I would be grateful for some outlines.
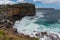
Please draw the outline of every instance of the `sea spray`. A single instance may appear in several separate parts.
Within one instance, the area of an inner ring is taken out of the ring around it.
[[[26,16],[19,21],[16,21],[15,24],[13,27],[17,29],[18,33],[22,33],[26,35],[30,35],[31,37],[35,37],[36,35],[35,34],[39,32],[47,32],[47,33],[53,33],[53,34],[57,34],[58,35],[60,34],[60,31],[59,31],[60,30],[60,24],[57,22],[56,23],[52,23],[52,24],[49,23],[49,24],[44,21],[47,21],[47,20],[45,20],[44,15],[43,14],[45,14],[45,12],[38,12],[36,13],[36,16],[33,16],[31,17],[31,16]],[[41,20],[41,21],[38,21],[38,20]],[[37,24],[36,22],[38,22]],[[42,21],[43,23],[41,23]],[[44,24],[44,22],[46,23]],[[40,23],[39,22],[40,22]],[[43,39],[42,39],[43,40]],[[50,40],[50,39],[49,39]]]
[[[40,13],[39,13],[35,16],[30,17],[32,16],[26,16],[23,18],[21,18],[23,19],[19,21],[21,22],[17,21],[16,22],[14,26],[15,29],[16,27],[18,31],[23,33],[26,34],[32,34],[33,31],[37,31],[37,28],[40,26],[34,22],[38,20],[37,19],[41,18],[42,17],[44,16]],[[37,17],[37,15],[38,15],[38,16]],[[24,30],[25,30],[25,31],[24,32]]]

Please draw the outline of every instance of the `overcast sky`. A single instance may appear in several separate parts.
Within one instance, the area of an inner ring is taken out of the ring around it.
[[[60,0],[0,0],[0,5],[3,4],[9,4],[22,3],[27,3],[25,2],[30,3],[31,3],[35,4],[37,8],[53,8],[60,9]]]

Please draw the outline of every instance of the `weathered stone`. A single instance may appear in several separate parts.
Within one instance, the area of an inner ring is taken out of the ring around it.
[[[0,24],[6,26],[8,28],[12,27],[14,24],[16,20],[20,20],[21,19],[25,16],[34,16],[35,14],[35,5],[34,4],[26,3],[21,3],[23,4],[19,4],[9,5],[0,5]]]
[[[11,16],[15,15],[26,16],[31,16],[35,15],[35,5],[27,3],[23,3],[21,4],[8,5],[1,5],[0,9],[0,13],[1,15],[4,14],[4,16]]]
[[[60,40],[60,38],[57,34],[51,33],[43,32],[39,32],[35,35],[39,38],[41,39],[39,40],[41,40],[42,37],[44,40]]]
[[[23,3],[21,4],[8,5],[0,5],[0,30],[3,30],[5,33],[4,32],[5,36],[4,34],[2,38],[0,35],[0,40],[37,40],[34,38],[32,38],[28,36],[24,35],[19,35],[19,33],[18,33],[16,28],[15,30],[12,26],[14,25],[15,21],[20,19],[25,16],[34,16],[35,14],[35,5],[26,3]]]

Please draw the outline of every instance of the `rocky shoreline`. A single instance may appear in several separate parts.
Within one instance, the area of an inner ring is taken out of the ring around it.
[[[25,35],[17,32],[17,29],[13,28],[13,26],[15,22],[16,21],[21,19],[25,16],[34,16],[36,11],[35,10],[35,5],[26,3],[27,4],[22,4],[8,5],[0,5],[0,40],[44,40],[42,39],[47,40],[51,40],[49,39],[54,40],[60,40],[59,36],[56,34],[44,32],[36,32],[38,33],[34,35],[36,35],[36,37],[30,37],[29,35]],[[34,30],[34,32],[35,32],[35,31]],[[45,38],[47,39],[44,39]]]
[[[21,34],[17,32],[17,29],[10,27],[12,28],[6,28],[8,27],[4,26],[0,28],[0,40],[38,40],[38,38],[32,37],[31,37],[28,35]]]
[[[59,38],[58,34],[51,33],[43,32],[38,32],[36,35],[37,38],[39,38],[39,40],[60,40],[60,36]]]
[[[33,36],[33,38],[28,36],[28,35],[21,34],[17,32],[17,29],[13,28],[13,26],[16,20],[19,20],[25,16],[34,16],[35,14],[35,5],[27,3],[23,3],[21,4],[8,5],[0,5],[0,40],[38,40],[38,38],[34,38]],[[27,10],[27,8],[28,8],[28,9]]]
[[[14,26],[15,21],[22,19],[24,16],[34,16],[35,14],[35,5],[33,4],[25,3],[21,3],[23,4],[19,4],[7,5],[9,4],[5,5],[0,5],[0,28],[6,27],[7,28],[12,28],[13,24]]]

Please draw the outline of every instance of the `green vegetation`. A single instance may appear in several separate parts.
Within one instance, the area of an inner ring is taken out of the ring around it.
[[[10,36],[6,35],[3,40],[21,40],[21,38],[15,35],[8,35]]]
[[[37,38],[31,38],[23,36],[11,35],[6,35],[2,37],[0,37],[1,40],[40,40]]]
[[[34,38],[32,38],[28,36],[24,35],[23,35],[11,34],[12,33],[8,34],[10,33],[6,34],[6,30],[1,30],[0,28],[0,40],[40,40],[37,38],[32,37]]]
[[[6,33],[2,30],[0,30],[0,36],[4,35]]]
[[[38,38],[34,38],[33,40],[40,40]]]

